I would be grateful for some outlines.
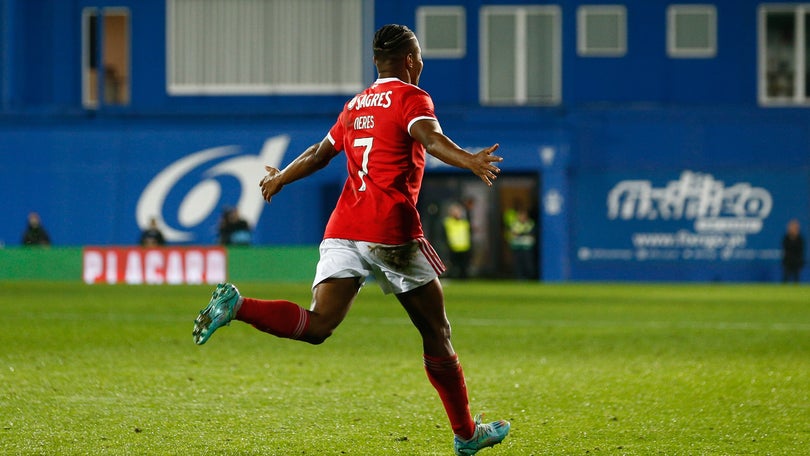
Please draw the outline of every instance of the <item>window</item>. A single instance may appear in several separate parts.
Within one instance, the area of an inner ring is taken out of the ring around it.
[[[561,14],[558,6],[530,6],[524,7],[486,6],[481,8],[481,44],[480,73],[481,77],[480,96],[482,103],[496,105],[546,105],[559,104],[561,99]]]
[[[466,35],[465,8],[452,6],[442,7],[424,7],[417,8],[417,32],[424,57],[445,57],[456,58],[463,57],[466,52]]]
[[[579,7],[577,13],[577,51],[580,56],[593,56],[616,57],[624,56],[627,52],[626,27],[626,7],[619,5],[613,5],[597,6],[589,5]]]
[[[129,10],[124,8],[104,8],[100,10],[93,8],[84,8],[82,15],[82,85],[83,106],[94,109],[99,107],[100,102],[106,105],[128,105],[130,101],[130,19]]]
[[[691,58],[707,58],[714,57],[717,51],[716,32],[716,10],[714,6],[708,5],[671,5],[667,11],[668,26],[667,31],[667,52],[670,57]]]
[[[761,104],[768,105],[810,105],[810,83],[808,63],[810,63],[810,4],[801,4],[797,5],[762,5],[759,10],[759,57],[758,62],[759,72],[758,97]]]
[[[364,18],[374,19],[371,14],[365,14],[370,0],[309,0],[304,2],[295,0],[256,0],[248,1],[216,0],[167,0],[167,91],[172,94],[204,94],[215,95],[238,94],[331,94],[354,93],[364,87],[364,60],[370,55],[370,37],[365,32],[369,27]]]

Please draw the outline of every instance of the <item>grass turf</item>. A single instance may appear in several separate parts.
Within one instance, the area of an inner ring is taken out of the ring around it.
[[[205,346],[195,346],[191,339],[192,320],[210,297],[211,286],[89,286],[81,284],[0,282],[0,385],[0,454],[97,454],[452,455],[452,437],[442,407],[422,368],[420,339],[394,298],[383,296],[374,283],[364,288],[345,322],[330,340],[320,347],[271,337],[237,321],[217,332]],[[504,443],[481,455],[600,454],[654,455],[803,454],[810,446],[810,290],[805,286],[751,285],[705,285],[533,284],[502,282],[450,282],[445,285],[448,315],[454,327],[453,341],[465,369],[473,411],[513,421],[512,432]],[[307,305],[310,298],[308,284],[237,284],[246,296],[289,299]]]

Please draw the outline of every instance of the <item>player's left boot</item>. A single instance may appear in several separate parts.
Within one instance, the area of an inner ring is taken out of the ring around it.
[[[462,439],[458,436],[455,436],[454,441],[455,454],[459,456],[468,455],[474,455],[481,449],[493,446],[503,441],[509,432],[511,426],[509,422],[504,420],[499,420],[491,423],[481,424],[482,416],[477,414],[474,419],[476,426],[474,434],[469,440]]]
[[[230,283],[218,284],[207,306],[199,314],[195,320],[194,328],[192,334],[196,344],[201,345],[205,343],[217,329],[225,325],[229,325],[230,321],[234,318],[241,304],[240,295],[236,287]]]

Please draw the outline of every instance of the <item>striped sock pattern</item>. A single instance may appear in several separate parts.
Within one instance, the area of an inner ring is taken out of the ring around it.
[[[309,311],[292,302],[283,300],[263,300],[251,298],[244,298],[241,307],[237,313],[236,319],[252,325],[259,330],[282,338],[299,339],[305,332],[309,325]]]

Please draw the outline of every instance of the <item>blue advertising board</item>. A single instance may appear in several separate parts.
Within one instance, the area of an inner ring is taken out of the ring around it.
[[[664,169],[626,172],[580,171],[573,179],[574,194],[578,195],[572,215],[572,247],[573,275],[582,279],[639,278],[666,280],[689,280],[699,277],[712,280],[775,280],[779,272],[778,266],[781,255],[781,241],[787,222],[792,218],[806,215],[801,213],[807,202],[807,174],[802,171],[706,170],[688,169],[680,170]]]
[[[326,214],[321,199],[332,197],[321,190],[325,185],[331,188],[345,176],[345,161],[340,157],[311,179],[290,185],[283,197],[269,205],[262,200],[258,185],[267,165],[278,167],[285,165],[311,144],[321,140],[331,123],[329,119],[317,119],[294,124],[250,122],[175,122],[163,124],[151,122],[109,126],[75,125],[46,125],[0,131],[3,138],[2,157],[0,161],[0,188],[6,201],[0,239],[5,245],[19,245],[28,212],[38,212],[55,245],[108,245],[137,243],[140,233],[152,217],[156,218],[168,241],[173,244],[217,244],[217,225],[224,207],[236,207],[255,232],[255,243],[305,244],[319,242]]]

